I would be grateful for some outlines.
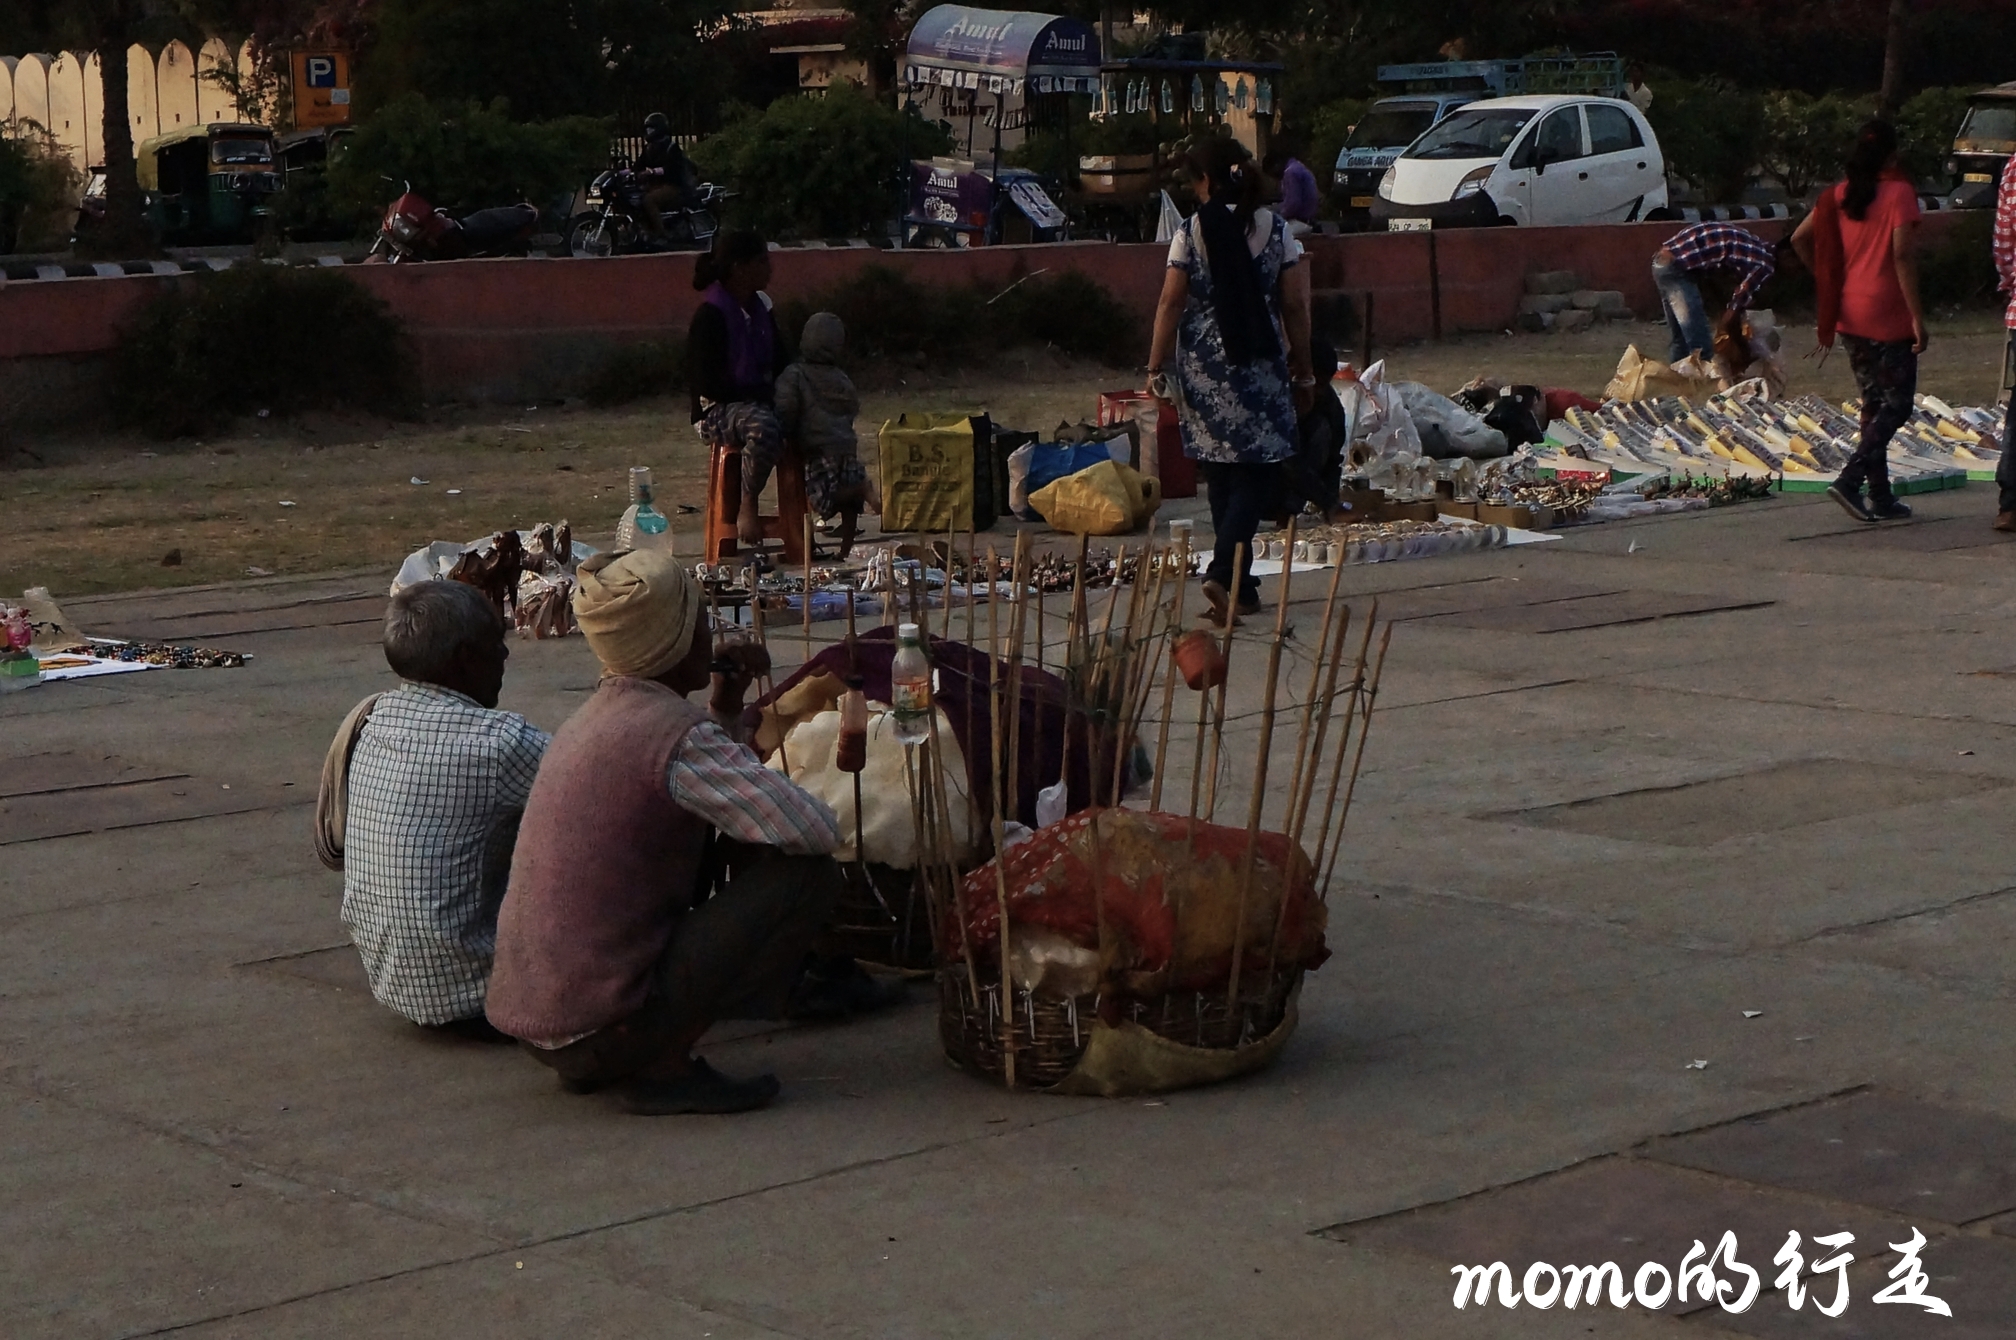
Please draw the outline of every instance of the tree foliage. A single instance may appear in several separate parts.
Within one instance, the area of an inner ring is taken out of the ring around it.
[[[78,179],[74,166],[46,129],[31,121],[0,121],[0,253],[61,243],[68,230]]]
[[[501,98],[491,103],[434,101],[409,93],[382,107],[360,127],[347,151],[328,170],[332,210],[374,220],[390,198],[405,181],[432,204],[456,212],[529,200],[543,206],[560,194],[571,192],[607,161],[609,133],[607,123],[592,117],[566,117],[544,122],[517,121]]]
[[[844,81],[820,97],[783,97],[762,111],[744,109],[693,151],[694,161],[709,178],[729,184],[739,197],[732,204],[737,220],[772,237],[851,237],[877,234],[894,214],[906,188],[909,160],[950,152],[951,137],[913,112],[900,112]]]

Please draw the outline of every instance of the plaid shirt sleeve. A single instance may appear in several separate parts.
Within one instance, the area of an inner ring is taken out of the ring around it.
[[[1758,291],[1775,273],[1776,258],[1773,247],[1747,230],[1716,222],[1696,224],[1669,239],[1666,246],[1678,267],[1686,272],[1725,271],[1739,275],[1740,281],[1729,303],[1731,310],[1747,311],[1754,302]]]
[[[2010,295],[2010,303],[2005,312],[2005,325],[2016,330],[2016,159],[2003,167],[1994,224],[1992,250],[2001,288]]]
[[[674,802],[708,822],[728,838],[749,844],[771,846],[793,855],[827,854],[840,846],[839,824],[829,807],[778,772],[763,765],[749,748],[735,741],[715,722],[702,722],[688,731],[668,771],[668,785]]]

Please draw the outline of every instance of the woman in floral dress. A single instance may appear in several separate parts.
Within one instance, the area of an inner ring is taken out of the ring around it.
[[[1186,163],[1201,207],[1172,240],[1148,368],[1156,387],[1166,384],[1159,375],[1174,358],[1174,376],[1165,380],[1177,408],[1186,454],[1199,462],[1208,490],[1216,546],[1202,588],[1215,618],[1221,622],[1232,613],[1235,551],[1245,545],[1247,564],[1238,576],[1237,613],[1257,613],[1259,583],[1250,573],[1251,548],[1260,521],[1280,511],[1281,464],[1297,452],[1298,414],[1312,404],[1316,384],[1310,361],[1309,286],[1300,246],[1279,216],[1259,206],[1262,174],[1239,143],[1220,138],[1191,153]]]

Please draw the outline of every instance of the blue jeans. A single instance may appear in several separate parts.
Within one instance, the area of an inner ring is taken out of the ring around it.
[[[1699,353],[1706,359],[1713,354],[1713,337],[1709,316],[1699,288],[1689,273],[1674,263],[1654,260],[1652,271],[1670,333],[1669,362],[1680,362],[1690,353]]]
[[[1206,580],[1215,581],[1231,593],[1237,603],[1254,604],[1259,598],[1259,580],[1251,574],[1253,542],[1262,520],[1274,516],[1280,507],[1282,467],[1278,462],[1259,463],[1199,461],[1198,466],[1206,481],[1215,542],[1212,559],[1205,572]],[[1237,591],[1232,589],[1236,549],[1245,546]]]

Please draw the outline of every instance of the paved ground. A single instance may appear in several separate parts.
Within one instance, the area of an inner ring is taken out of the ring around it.
[[[1276,1068],[1244,1082],[1149,1103],[1009,1095],[945,1067],[927,1002],[855,1027],[746,1031],[711,1048],[724,1069],[776,1068],[785,1100],[749,1118],[640,1120],[562,1092],[513,1052],[424,1040],[369,1001],[337,917],[339,885],[310,855],[307,812],[321,751],[340,713],[387,678],[372,639],[385,573],[77,601],[71,612],[93,631],[154,633],[256,651],[252,667],[45,686],[0,704],[0,1264],[0,1333],[9,1337],[188,1336],[1374,1336],[2004,1336],[2016,1311],[2016,1005],[2008,988],[2016,843],[2005,827],[2016,769],[2014,546],[1989,533],[1987,488],[1922,498],[1912,525],[1854,529],[1824,502],[1786,500],[1573,533],[1544,547],[1350,570],[1346,582],[1400,618],[1331,921],[1335,958],[1306,985],[1301,1030]],[[1679,1264],[1689,1242],[1731,1230],[1768,1287],[1780,1243],[1845,1228],[1857,1233],[1848,1312],[1831,1322],[1771,1291],[1740,1316],[1712,1307],[1451,1308],[1451,1262]],[[515,646],[504,704],[557,726],[594,678],[579,641]],[[1913,1223],[1952,1321],[1870,1302]]]

